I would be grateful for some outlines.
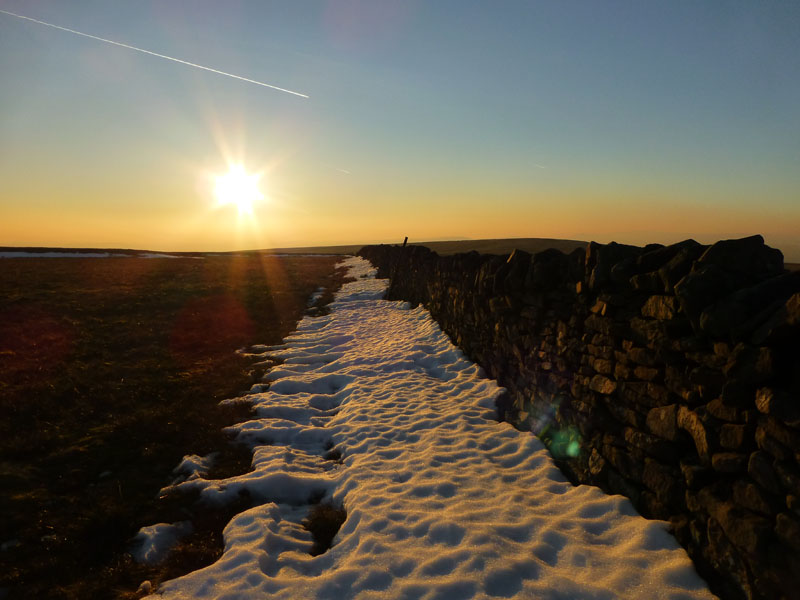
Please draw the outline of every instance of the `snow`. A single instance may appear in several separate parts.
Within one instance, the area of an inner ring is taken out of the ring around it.
[[[152,565],[160,563],[167,555],[169,551],[181,537],[191,534],[193,525],[187,521],[183,521],[173,524],[161,523],[141,528],[134,539],[134,547],[131,553],[136,562]]]
[[[215,452],[205,456],[193,455],[186,455],[181,462],[172,472],[178,476],[174,483],[178,483],[187,480],[191,480],[207,476],[208,472],[213,465],[214,461],[219,454]]]
[[[356,281],[343,285],[327,316],[303,319],[281,347],[263,348],[260,357],[285,359],[269,371],[270,389],[247,396],[255,408],[255,419],[230,428],[240,441],[253,447],[253,471],[224,480],[190,479],[177,487],[198,489],[208,502],[225,504],[245,491],[261,503],[233,518],[224,530],[225,552],[215,564],[164,584],[158,592],[166,598],[396,599],[575,598],[610,599],[623,598],[705,599],[714,598],[663,522],[642,519],[625,497],[607,495],[595,487],[568,484],[537,437],[495,421],[494,400],[502,390],[454,347],[423,308],[382,300],[387,281],[374,279],[375,271],[364,259],[351,258],[345,261]],[[347,510],[347,518],[326,554],[310,556],[311,536],[302,526],[311,498],[320,497]],[[323,457],[330,446],[342,453],[341,464]]]
[[[314,291],[307,302],[307,306],[310,307],[314,306],[320,299],[323,295],[325,291],[325,287],[320,287]]]

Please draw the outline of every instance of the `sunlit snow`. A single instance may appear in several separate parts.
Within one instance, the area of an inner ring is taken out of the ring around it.
[[[424,309],[381,299],[387,285],[363,259],[352,258],[345,261],[356,281],[343,285],[328,316],[304,318],[283,346],[264,350],[262,358],[281,357],[285,362],[269,371],[270,389],[248,396],[256,408],[256,419],[231,428],[240,440],[254,447],[252,472],[221,481],[196,477],[177,485],[198,489],[209,502],[226,503],[245,491],[262,503],[236,516],[225,529],[225,553],[214,565],[164,584],[159,591],[167,598],[410,599],[535,598],[540,599],[713,598],[685,553],[667,532],[665,523],[641,518],[627,499],[586,486],[574,487],[565,480],[538,439],[495,420],[494,401],[501,389],[455,348]],[[346,507],[347,517],[330,550],[314,558],[308,552],[312,538],[300,525],[308,511],[309,498],[322,494],[329,502]],[[331,445],[342,453],[342,464],[323,458]]]

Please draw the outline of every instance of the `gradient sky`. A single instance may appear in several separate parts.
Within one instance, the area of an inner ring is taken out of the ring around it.
[[[0,245],[128,247],[168,250],[213,250],[414,240],[510,237],[547,237],[667,243],[691,237],[703,242],[758,233],[800,262],[800,3],[767,1],[607,2],[466,1],[388,2],[374,0],[308,1],[0,0],[2,9],[307,94],[304,99],[0,14]],[[230,161],[264,173],[260,186],[266,198],[250,218],[231,207],[215,207],[212,176],[226,173]]]

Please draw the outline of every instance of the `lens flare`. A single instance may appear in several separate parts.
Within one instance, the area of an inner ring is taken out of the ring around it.
[[[258,186],[261,174],[248,174],[242,165],[232,165],[226,174],[216,177],[214,193],[219,205],[235,205],[238,209],[240,214],[253,214],[253,203],[260,201],[264,197]]]

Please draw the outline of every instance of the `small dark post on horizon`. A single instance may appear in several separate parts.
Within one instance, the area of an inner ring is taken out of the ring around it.
[[[403,243],[403,247],[407,247],[406,246],[408,239],[408,235],[407,237],[406,235]]]

